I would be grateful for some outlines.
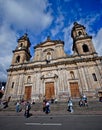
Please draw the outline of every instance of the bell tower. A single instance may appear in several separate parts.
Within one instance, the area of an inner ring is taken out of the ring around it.
[[[92,36],[90,36],[86,33],[85,28],[83,25],[79,24],[76,22],[75,22],[71,32],[71,36],[73,39],[73,48],[72,48],[74,52],[75,55],[85,56],[83,55],[87,56],[88,55],[89,56],[90,55],[94,56],[92,55],[97,55],[97,54],[92,42]]]
[[[13,54],[12,65],[21,64],[25,62],[30,60],[31,56],[30,54],[30,50],[29,49],[31,44],[29,39],[27,35],[28,34],[24,34],[21,38],[18,39],[18,45],[14,51],[13,49],[14,56]]]

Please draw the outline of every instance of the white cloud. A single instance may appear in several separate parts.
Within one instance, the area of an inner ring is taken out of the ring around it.
[[[101,15],[98,13],[94,14],[90,14],[85,17],[80,19],[79,22],[80,23],[81,23],[85,26],[88,33],[92,33],[93,31],[92,25],[96,23],[95,22],[99,19],[100,19]]]
[[[8,26],[9,25],[3,24],[0,26],[0,80],[3,81],[1,80],[5,81],[7,76],[6,69],[8,69],[9,65],[11,64],[12,54],[12,49],[14,49],[15,48],[17,43],[16,42],[16,36],[15,32],[11,30]]]
[[[102,28],[100,28],[100,29],[97,33],[93,39],[94,44],[96,49],[96,52],[98,52],[98,54],[102,56]]]
[[[14,50],[17,44],[16,39],[17,41],[17,32],[19,31],[26,30],[26,29],[31,31],[35,33],[40,33],[50,25],[53,19],[51,12],[50,6],[48,2],[48,0],[30,0],[32,1],[24,0],[0,0],[0,80],[2,81],[6,80],[7,75],[6,71],[9,67],[10,66],[13,54],[12,55],[12,50]]]
[[[47,0],[33,0],[29,2],[28,0],[1,0],[0,3],[0,12],[2,12],[2,14],[3,20],[4,18],[6,22],[15,26],[17,27],[15,28],[21,29],[26,28],[34,31],[38,33],[42,31],[42,30],[46,28],[51,24],[52,20],[53,19],[51,15],[51,11],[48,9],[49,7]]]
[[[67,54],[72,54],[72,44],[73,42],[71,36],[71,31],[73,24],[72,22],[71,24],[63,29],[64,34],[64,38],[65,46],[64,45],[65,52],[69,53]]]
[[[63,27],[64,25],[64,18],[62,14],[60,14],[59,17],[58,16],[55,22],[55,29],[54,27],[51,31],[52,36],[54,36],[58,34]]]

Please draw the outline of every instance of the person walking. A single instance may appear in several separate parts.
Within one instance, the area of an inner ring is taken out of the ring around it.
[[[50,104],[48,100],[46,103],[45,113],[48,114],[50,111]]]
[[[31,106],[31,105],[27,100],[27,103],[25,105],[25,113],[24,114],[27,119],[30,115],[29,110],[30,112]]]
[[[73,103],[71,99],[72,98],[69,98],[68,103],[68,111],[72,113],[73,113]]]

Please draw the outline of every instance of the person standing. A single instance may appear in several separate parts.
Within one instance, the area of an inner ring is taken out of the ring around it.
[[[45,112],[46,108],[46,101],[47,103],[46,99],[44,100],[43,101],[43,112]]]
[[[19,101],[17,101],[16,106],[16,112],[19,112],[20,110],[20,105]]]

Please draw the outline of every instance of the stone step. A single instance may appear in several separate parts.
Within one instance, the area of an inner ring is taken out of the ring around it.
[[[73,108],[76,110],[80,111],[84,110],[82,111],[87,110],[102,110],[102,102],[94,101],[89,101],[88,103],[88,107],[84,106],[86,107],[81,107],[79,106],[79,102],[77,101],[73,101]],[[59,102],[55,104],[54,102],[53,104],[51,103],[50,107],[51,111],[66,111],[67,109],[67,102]],[[40,103],[38,102],[33,105],[31,105],[31,110],[34,111],[43,111],[43,104],[41,101]],[[8,107],[4,109],[3,110],[0,106],[1,109],[0,110],[7,111],[15,111],[16,107],[15,102],[9,102]],[[24,110],[25,107],[24,104],[21,104],[21,108]]]

